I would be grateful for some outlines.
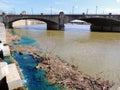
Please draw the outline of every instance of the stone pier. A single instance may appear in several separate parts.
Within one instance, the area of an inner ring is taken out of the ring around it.
[[[60,12],[59,14],[58,23],[55,23],[47,22],[47,30],[64,30],[64,12]]]

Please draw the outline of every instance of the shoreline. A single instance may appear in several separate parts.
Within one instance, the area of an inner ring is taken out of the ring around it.
[[[38,64],[39,65],[35,67],[38,69],[42,69],[46,71],[46,77],[48,81],[49,82],[57,86],[62,86],[60,87],[68,88],[68,90],[69,90],[73,89],[72,90],[80,88],[79,89],[85,88],[82,90],[86,90],[88,88],[91,90],[109,90],[113,85],[113,83],[110,83],[107,79],[106,81],[101,78],[98,78],[96,79],[88,75],[83,73],[84,72],[79,71],[77,67],[73,65],[71,65],[63,60],[61,60],[56,57],[53,58],[52,55],[48,54],[43,55],[40,51],[40,54],[42,54],[42,56],[34,52],[35,53],[29,53],[36,61],[37,59]],[[12,52],[18,52],[20,54],[28,53],[29,52],[24,52],[26,48],[27,49],[29,49],[30,46],[27,48],[27,46],[15,46],[15,47]],[[35,48],[32,46],[31,49],[32,50],[35,50],[33,49],[32,48],[32,47]],[[97,89],[95,88],[92,87],[97,87]],[[23,48],[25,49],[21,49],[22,48]],[[18,49],[19,47],[19,51]],[[18,50],[15,50],[16,49]],[[75,86],[76,85],[78,86]]]
[[[101,78],[98,78],[96,79],[88,75],[83,73],[84,72],[79,71],[77,67],[68,63],[63,60],[61,60],[61,59],[51,55],[49,53],[45,53],[45,54],[40,51],[40,50],[33,46],[25,46],[21,45],[23,46],[12,46],[11,49],[12,52],[18,52],[20,54],[29,53],[36,61],[37,59],[38,64],[39,65],[35,67],[38,69],[42,69],[46,71],[46,77],[48,81],[49,82],[57,86],[61,86],[68,89],[69,90],[83,89],[84,90],[109,90],[113,85],[113,83],[110,83],[107,79],[106,81]],[[15,41],[17,40],[13,40],[13,42]]]
[[[6,39],[7,42],[5,43],[9,45],[15,42],[20,41],[20,37],[16,36],[18,35],[13,35],[10,33],[8,29],[6,29],[6,36],[7,38],[6,37],[7,41]]]
[[[10,46],[10,48],[12,43],[20,41],[20,37],[19,37],[16,35],[12,35],[8,30],[7,28],[6,31],[6,44]],[[19,67],[18,63],[14,58],[12,55],[11,48],[10,51],[11,56],[9,57],[10,59],[9,63],[10,62],[11,63],[15,63],[16,66],[21,79],[23,79],[23,76]],[[23,85],[22,87],[18,87],[13,90],[27,90],[27,88]]]

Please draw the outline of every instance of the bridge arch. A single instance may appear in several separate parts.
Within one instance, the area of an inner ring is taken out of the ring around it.
[[[115,19],[110,18],[98,17],[78,17],[74,18],[71,18],[64,23],[69,23],[74,20],[78,20],[89,23],[93,25],[102,25],[106,26],[113,25],[120,25],[120,21]]]
[[[92,18],[83,18],[79,19],[85,21],[94,25],[102,25],[107,26],[114,25],[115,26],[120,25],[120,21],[110,18],[102,18],[98,17],[94,17]]]
[[[51,30],[52,29],[56,29],[58,27],[58,23],[56,22],[45,19],[37,18],[16,18],[18,19],[14,19],[8,22],[7,24],[7,28],[13,28],[13,22],[21,20],[28,20],[32,19],[33,20],[37,20],[45,22],[47,25],[47,29]]]
[[[112,32],[113,30],[114,32],[118,31],[116,32],[120,31],[120,20],[115,18],[114,16],[114,19],[111,15],[111,17],[107,15],[103,16],[105,15],[101,16],[103,15],[97,16],[93,15],[89,16],[90,15],[86,16],[88,15],[84,16],[86,15],[82,16],[84,15],[78,16],[80,15],[76,15],[74,16],[69,16],[69,18],[66,22],[66,23],[72,21],[73,20],[77,20],[75,19],[80,20],[81,20],[91,24],[90,29],[91,27],[91,31],[103,31],[108,32],[108,31]]]
[[[3,15],[2,18],[2,22],[5,24],[6,28],[12,28],[12,23],[15,21],[25,19],[34,19],[46,22],[47,24],[47,29],[52,30],[64,30],[64,18],[65,20],[64,16],[64,12],[61,12],[57,15],[58,14],[54,15],[42,15],[44,14],[36,15]]]
[[[109,32],[107,31],[112,32],[116,32],[120,31],[120,21],[112,18],[104,18],[98,17],[94,17],[92,18],[84,18],[80,20],[82,20],[87,21],[85,22],[91,23],[91,29],[92,31],[96,31]]]

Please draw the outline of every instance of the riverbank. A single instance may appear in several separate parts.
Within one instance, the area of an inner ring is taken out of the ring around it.
[[[14,42],[20,41],[20,37],[19,37],[16,35],[12,35],[8,30],[7,28],[6,31],[6,38],[7,36],[6,40],[7,38],[6,42],[7,40],[6,44],[10,44],[9,45],[13,43]]]
[[[8,30],[7,28],[6,30],[6,44],[10,46],[10,44],[14,43],[15,42],[20,41],[20,38],[16,35],[12,35]],[[9,58],[9,61],[7,62],[11,63],[15,63],[15,65],[18,66],[18,62],[15,60],[14,59],[11,55]],[[23,83],[21,87],[18,87],[12,90],[27,90],[27,88],[23,86]],[[21,79],[22,79],[22,75],[19,68],[17,67],[16,70],[18,71],[15,71],[19,73],[17,74],[19,74]],[[13,74],[15,74],[14,72]],[[12,71],[11,70],[11,72],[12,72]],[[15,77],[14,76],[14,78],[15,78]],[[21,80],[21,82],[22,82],[22,81]],[[11,90],[11,89],[10,88],[10,90]]]
[[[84,90],[108,90],[114,85],[107,80],[103,80],[102,78],[98,78],[96,79],[80,71],[79,70],[76,66],[72,65],[71,65],[63,60],[60,59],[60,58],[53,56],[48,53],[42,53],[42,51],[41,51],[35,47],[33,46],[27,46],[23,45],[21,46],[12,46],[11,49],[12,52],[17,52],[21,55],[25,54],[26,53],[30,54],[36,61],[37,59],[38,64],[39,65],[35,67],[39,70],[41,70],[42,69],[46,71],[46,75],[48,82],[52,83],[54,85],[64,87],[68,89],[69,90],[81,90],[79,89]]]
[[[96,78],[96,79],[80,71],[79,71],[77,67],[73,65],[71,65],[63,60],[60,59],[60,58],[53,56],[49,54],[48,53],[44,54],[39,50],[36,48],[32,46],[13,46],[11,49],[12,52],[17,52],[22,55],[22,54],[27,53],[29,53],[36,61],[37,59],[38,65],[35,67],[38,69],[42,69],[46,71],[46,77],[48,81],[49,82],[53,84],[54,85],[62,87],[67,88],[67,90],[79,90],[77,89],[82,90],[109,90],[113,85],[113,83],[111,83],[107,80],[103,80],[102,78]]]
[[[109,90],[110,88],[110,86],[111,88],[113,84],[111,84],[108,80],[106,81],[100,78],[98,78],[96,79],[80,71],[79,71],[77,67],[68,63],[63,60],[59,59],[61,58],[53,57],[53,56],[49,54],[45,54],[44,58],[43,56],[44,60],[40,63],[38,64],[37,68],[42,69],[44,69],[45,70],[47,74],[46,76],[49,82],[50,82],[58,86],[64,87],[68,89],[66,90]]]

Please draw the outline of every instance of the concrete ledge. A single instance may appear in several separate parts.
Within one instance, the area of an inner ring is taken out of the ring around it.
[[[10,90],[12,90],[16,88],[24,86],[22,84],[22,83],[21,79],[16,66],[15,64],[11,64],[9,65],[8,66],[8,70],[9,72],[6,77],[7,77],[7,81],[9,89]]]

